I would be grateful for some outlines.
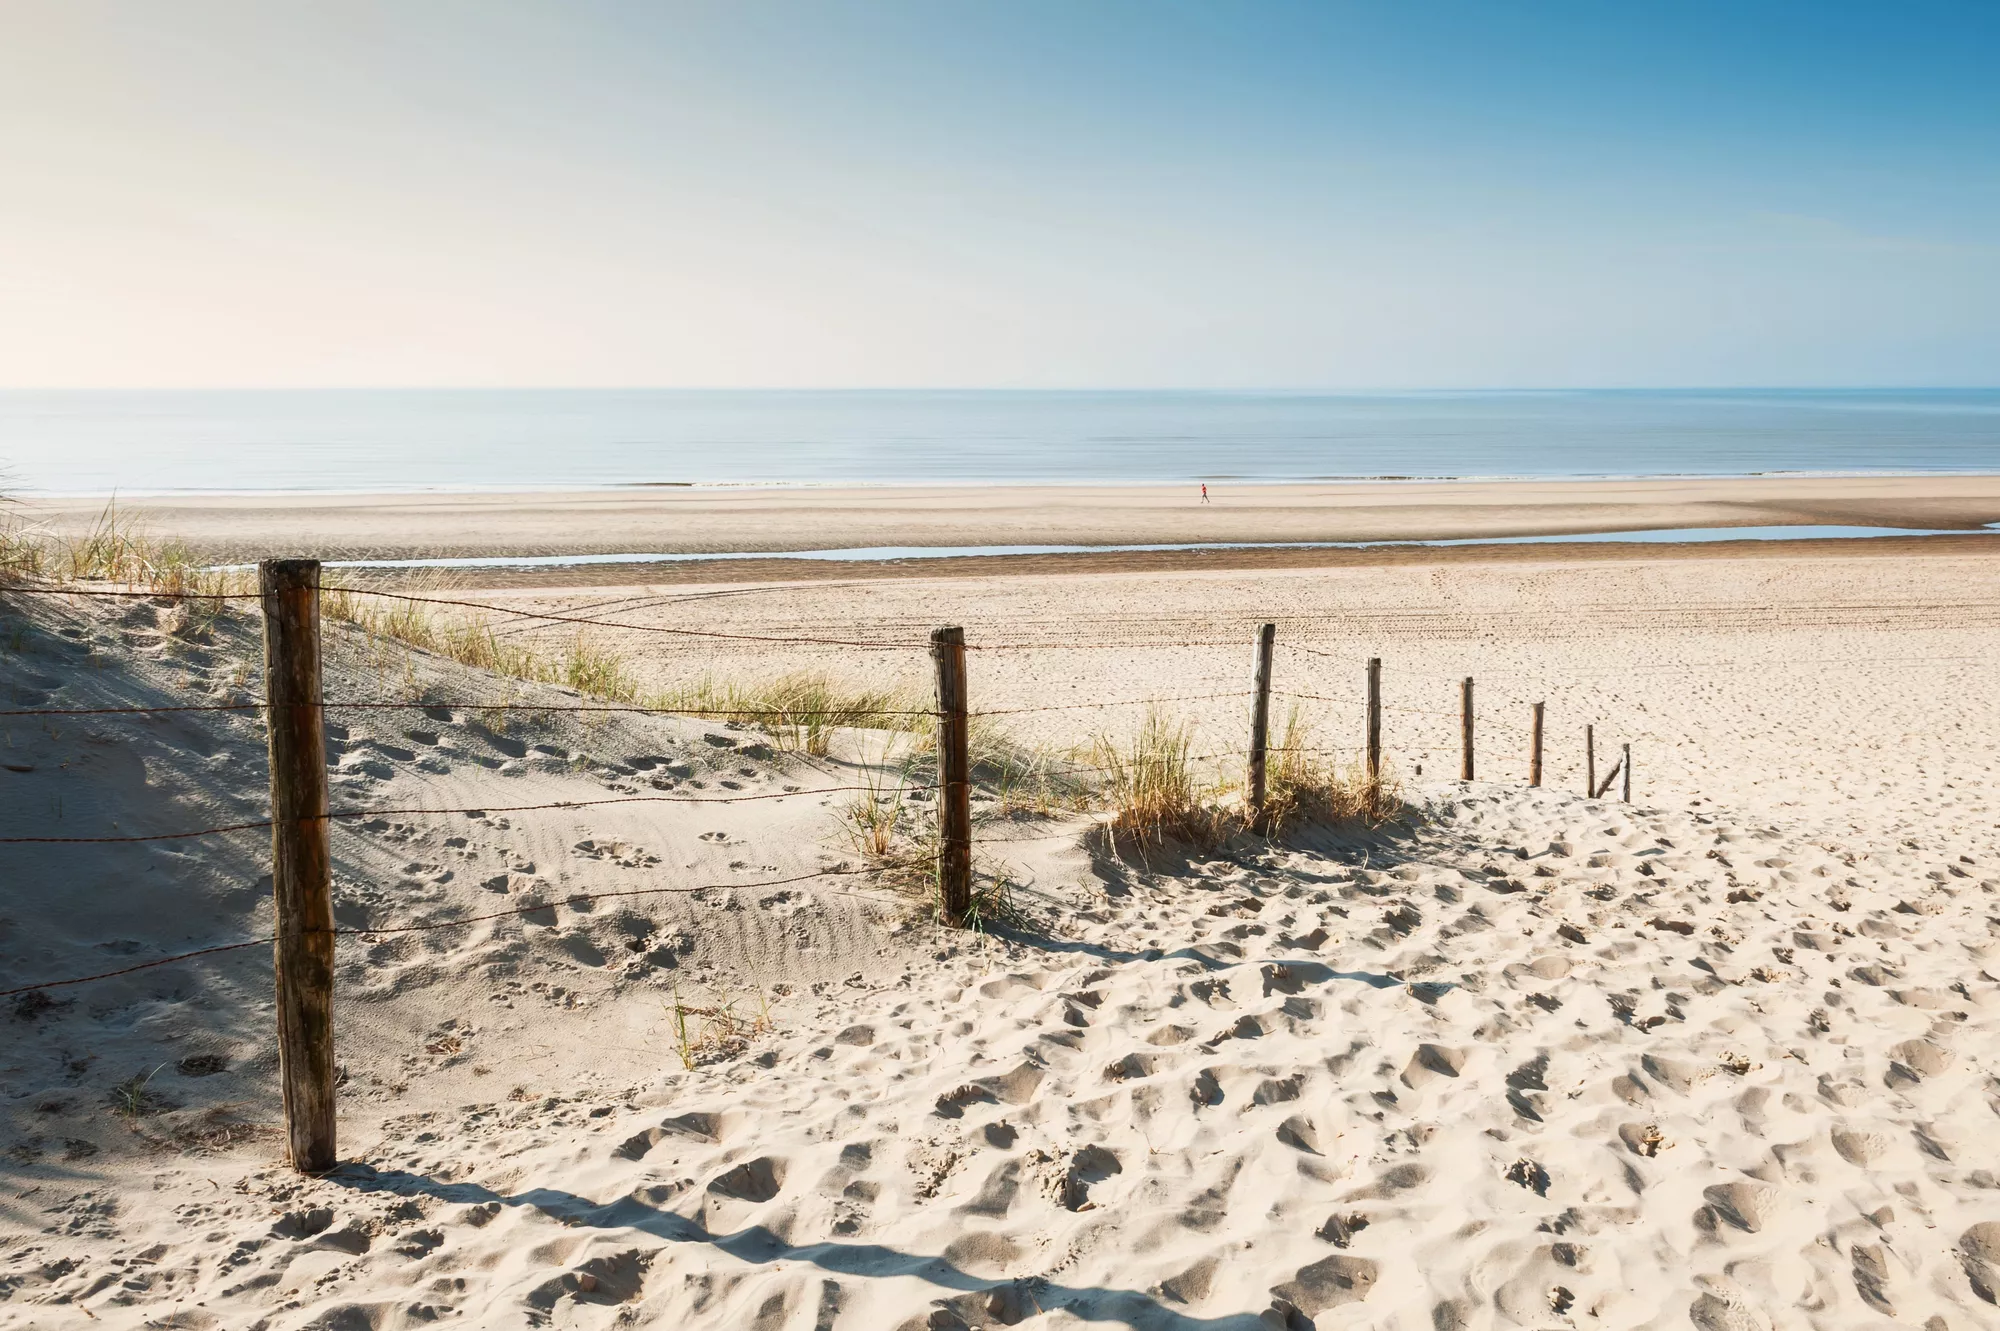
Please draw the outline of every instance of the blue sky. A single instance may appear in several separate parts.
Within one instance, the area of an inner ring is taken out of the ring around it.
[[[2000,5],[838,3],[317,5],[0,2],[0,386],[411,385],[1432,387],[1993,384],[2000,373]]]

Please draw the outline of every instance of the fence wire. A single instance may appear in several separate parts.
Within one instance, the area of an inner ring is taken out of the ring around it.
[[[841,727],[908,729],[941,718],[937,707],[849,707],[696,706],[620,701],[533,702],[514,699],[431,698],[400,700],[333,697],[316,704],[326,712],[497,712],[545,715],[652,715],[718,719],[792,727],[814,720]],[[735,632],[625,622],[598,614],[553,613],[470,599],[328,583],[321,592],[493,615],[524,626],[566,625],[654,635],[662,646],[749,645],[930,653],[930,639]],[[461,807],[390,806],[332,810],[301,822],[514,814],[620,805],[726,805],[850,795],[897,802],[943,790],[939,782],[877,782],[727,795],[652,794]],[[1000,782],[1108,779],[1112,785],[1165,759],[1193,766],[1251,761],[1249,746],[1161,756],[1119,750],[1114,741],[1100,739],[1093,747],[1103,761],[1044,753],[1012,754],[976,770],[990,781],[997,765]],[[332,929],[334,936],[366,938],[458,928],[555,909],[560,904],[739,888],[753,891],[795,883],[936,867],[926,858],[826,870],[767,880],[572,893],[564,899],[441,921]],[[1250,635],[1224,637],[1213,622],[1155,621],[1134,624],[1133,631],[1085,640],[1052,637],[964,644],[969,652],[1251,649]],[[1252,687],[1212,691],[967,709],[968,720],[1252,700]],[[122,718],[259,712],[270,706],[264,698],[231,702],[89,707],[21,707],[0,709],[3,718],[110,717]],[[108,836],[0,836],[0,845],[65,845],[169,842],[274,828],[275,819],[263,818],[179,831]],[[0,594],[229,602],[261,600],[261,593],[13,586]],[[211,946],[93,974],[0,990],[0,998],[106,979],[180,962],[275,943],[268,936]],[[1367,706],[1358,682],[1353,693],[1335,694],[1274,684],[1270,697],[1334,705],[1354,720]],[[1266,758],[1288,755],[1360,758],[1365,746],[1268,743]],[[1277,650],[1358,669],[1365,658],[1284,639]],[[1477,728],[1526,735],[1531,728],[1495,714],[1527,705],[1510,702],[1477,710]],[[1461,711],[1382,701],[1382,714],[1457,722]],[[1447,751],[1391,739],[1384,749],[1421,763]],[[1341,627],[1330,619],[1286,622],[1286,631]],[[1397,671],[1397,682],[1460,677]],[[977,844],[1017,844],[1021,838],[975,838]],[[652,607],[638,604],[608,613],[635,613]],[[1636,739],[1668,742],[1646,731]]]

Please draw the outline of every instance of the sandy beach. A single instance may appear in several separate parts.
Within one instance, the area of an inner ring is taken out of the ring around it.
[[[7,1000],[0,1325],[323,1328],[488,1325],[818,1328],[1846,1327],[1995,1325],[2000,1209],[1991,1155],[2000,995],[1993,751],[2000,740],[2000,563],[1987,555],[1784,554],[1362,567],[454,590],[494,606],[581,619],[653,686],[816,668],[861,685],[925,687],[929,628],[966,624],[973,700],[1024,744],[1129,733],[1155,697],[1237,778],[1255,625],[1278,623],[1277,706],[1309,708],[1324,742],[1354,752],[1365,658],[1384,658],[1387,748],[1416,808],[1407,825],[1236,837],[1213,853],[1129,854],[1104,843],[1092,812],[1033,814],[981,793],[980,868],[1014,883],[1024,922],[989,934],[940,930],[909,897],[865,874],[843,811],[899,741],[851,731],[822,759],[790,753],[755,729],[690,719],[503,711],[564,695],[337,630],[330,639],[330,699],[425,698],[426,712],[331,712],[336,807],[409,811],[336,824],[336,918],[359,931],[338,948],[341,1170],[306,1180],[281,1162],[268,954],[255,948]],[[8,984],[114,969],[269,928],[256,832],[165,844],[4,846]],[[148,833],[260,817],[263,735],[253,713],[8,721],[0,835]],[[14,601],[1,671],[15,707],[150,705],[255,697],[258,626],[238,616],[189,641],[170,608]],[[1582,793],[1583,725],[1595,726],[1601,772],[1631,744],[1633,803]],[[1478,678],[1479,779],[1457,781],[1457,680]],[[1545,787],[1525,786],[1528,704],[1550,717]],[[508,640],[561,644],[578,625],[493,616]]]
[[[867,547],[1444,539],[1658,528],[1811,524],[1973,529],[2000,519],[2000,476],[1879,477],[1875,476],[1575,481],[1370,483],[1212,487],[1212,503],[1201,505],[1196,487],[1092,487],[658,488],[528,494],[411,494],[128,497],[119,508],[217,560],[254,560],[278,551],[336,560],[513,555],[766,551]],[[70,532],[87,526],[104,508],[100,499],[32,499],[19,506],[22,520]]]
[[[2000,10],[1991,5],[703,4],[308,5],[0,4],[0,1331],[2000,1331],[2000,246],[1995,245]]]

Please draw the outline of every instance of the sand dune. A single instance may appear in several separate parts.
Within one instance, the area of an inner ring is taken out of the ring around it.
[[[1551,1326],[1746,1328],[2000,1325],[2000,1182],[1994,1174],[2000,860],[1990,797],[1997,586],[1987,560],[1870,561],[1315,573],[1272,579],[1026,579],[760,590],[705,599],[539,593],[516,603],[728,631],[815,630],[899,642],[946,618],[982,626],[976,643],[1153,637],[1118,653],[1050,650],[974,657],[975,701],[992,706],[1222,690],[1241,684],[1250,624],[1276,616],[1287,645],[1280,686],[1349,698],[1360,656],[1390,657],[1397,752],[1422,815],[1405,826],[1238,838],[1211,856],[1108,852],[1087,816],[992,821],[984,861],[1016,877],[1032,926],[1004,936],[943,933],[865,879],[753,886],[858,860],[838,826],[861,740],[817,761],[773,752],[755,733],[671,718],[609,718],[590,725],[466,707],[337,719],[336,806],[462,807],[727,791],[781,799],[357,820],[337,833],[339,917],[357,926],[546,905],[468,929],[342,941],[343,1169],[300,1179],[274,1158],[268,967],[255,950],[18,1001],[5,1018],[6,1193],[0,1197],[0,1326],[677,1326],[713,1328]],[[257,836],[117,850],[3,846],[6,976],[64,975],[257,932],[268,920]],[[0,836],[64,827],[148,830],[260,817],[261,735],[250,718],[188,713],[168,722],[10,723]],[[185,646],[153,607],[54,610],[0,666],[15,707],[254,696],[252,625]],[[330,693],[498,700],[500,687],[446,664],[343,641]],[[1445,685],[1465,671],[1494,682],[1492,781],[1438,780],[1452,732]],[[1578,794],[1573,724],[1588,715],[1638,743],[1643,775],[1633,806]],[[1546,697],[1565,728],[1544,790],[1523,788],[1496,725],[1526,697]],[[716,643],[646,650],[658,679],[776,669],[810,653]],[[684,1066],[671,1031],[675,995],[744,1015]],[[921,678],[921,660],[849,651],[820,661],[871,679]],[[1218,742],[1233,742],[1240,702],[1189,705]],[[116,1087],[158,1065],[138,1115],[109,1111]],[[580,894],[714,882],[738,886],[585,903]]]

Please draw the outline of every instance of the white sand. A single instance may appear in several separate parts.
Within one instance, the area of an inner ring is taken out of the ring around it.
[[[974,705],[996,707],[1240,689],[1255,622],[1281,622],[1280,688],[1328,694],[1329,739],[1353,736],[1361,659],[1387,660],[1392,747],[1431,816],[1409,831],[1239,839],[1214,856],[1138,863],[1093,851],[1086,819],[994,822],[986,865],[1012,869],[1039,927],[1011,941],[908,926],[855,880],[563,905],[572,892],[773,879],[855,859],[835,828],[843,764],[761,756],[752,735],[675,719],[485,725],[478,714],[350,720],[334,803],[439,806],[658,793],[805,788],[794,798],[724,806],[645,805],[361,824],[337,832],[341,920],[411,922],[544,900],[550,913],[340,948],[343,1170],[319,1181],[290,1174],[268,1134],[217,1146],[219,1124],[275,1124],[267,962],[250,952],[74,988],[4,1016],[0,1327],[929,1327],[1749,1327],[1999,1326],[1999,854],[1991,786],[2000,722],[2000,566],[1987,559],[1764,559],[1171,577],[1013,578],[507,598],[665,626],[914,643],[935,622],[964,621],[978,643],[1046,646],[972,658]],[[0,846],[0,976],[75,974],[255,932],[268,921],[256,833],[128,850]],[[160,828],[260,816],[260,736],[253,720],[7,722],[0,836]],[[0,695],[34,707],[253,693],[254,630],[225,628],[210,647],[162,649],[154,611],[68,611],[0,661]],[[859,679],[922,679],[921,655],[662,644],[628,634],[658,680],[821,662]],[[681,996],[768,1010],[774,1028],[683,1070],[664,1009]],[[463,673],[343,646],[329,690],[470,690]],[[1634,806],[1577,794],[1577,730],[1589,718],[1640,762]],[[1455,678],[1479,677],[1489,781],[1452,782]],[[1535,697],[1550,703],[1549,788],[1523,789],[1517,723]],[[105,1107],[114,1085],[164,1063],[149,1087],[180,1107],[125,1120]],[[1187,705],[1218,749],[1238,744],[1239,700]],[[1058,713],[1019,720],[1020,732],[1073,739],[1096,723]],[[178,1062],[206,1053],[228,1070],[193,1077]]]

